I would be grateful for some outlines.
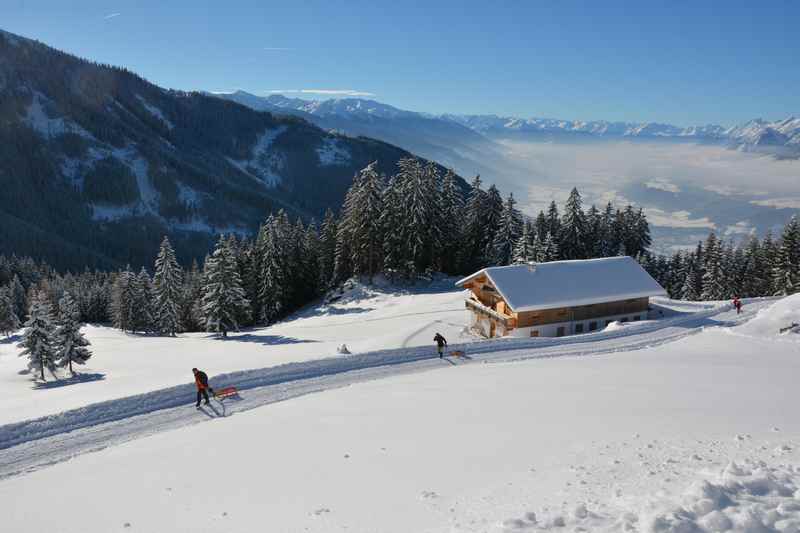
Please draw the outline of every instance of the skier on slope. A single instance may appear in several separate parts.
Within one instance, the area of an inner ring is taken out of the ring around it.
[[[210,391],[213,396],[214,392],[208,383],[208,377],[206,373],[195,368],[192,369],[194,375],[197,388],[197,396],[196,407],[200,408],[201,395],[204,397],[206,406],[210,403],[207,391]]]
[[[445,346],[447,346],[447,342],[445,338],[441,334],[437,332],[433,340],[436,342],[438,351],[439,358],[443,358],[443,351]]]
[[[735,296],[733,300],[733,305],[737,311],[737,315],[741,314],[742,304],[741,299],[737,296]]]

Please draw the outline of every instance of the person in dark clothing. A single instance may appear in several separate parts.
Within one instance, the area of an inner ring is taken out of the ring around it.
[[[733,301],[733,305],[737,311],[737,315],[741,314],[742,304],[741,299],[737,296],[735,296]]]
[[[445,338],[441,334],[437,332],[433,340],[436,342],[439,356],[439,358],[443,358],[443,349],[447,346],[447,342]]]
[[[208,405],[210,403],[208,393],[209,390],[213,396],[214,392],[208,383],[208,377],[206,373],[195,368],[192,369],[194,375],[197,388],[197,396],[196,407],[200,407],[201,395],[205,400],[204,404]]]

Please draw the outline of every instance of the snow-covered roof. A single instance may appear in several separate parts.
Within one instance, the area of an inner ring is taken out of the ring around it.
[[[614,257],[597,259],[563,261],[485,268],[457,282],[458,287],[481,275],[486,275],[493,285],[513,311],[518,312],[585,305],[637,298],[666,295],[666,291],[631,257]]]

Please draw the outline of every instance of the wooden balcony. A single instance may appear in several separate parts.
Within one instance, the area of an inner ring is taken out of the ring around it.
[[[475,299],[470,298],[465,301],[465,307],[473,311],[488,317],[500,323],[508,330],[512,329],[516,327],[516,319],[509,315],[502,314],[484,305]]]

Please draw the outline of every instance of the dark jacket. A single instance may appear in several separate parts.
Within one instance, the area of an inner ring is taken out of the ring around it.
[[[195,375],[195,380],[198,390],[208,389],[208,378],[207,374],[202,371],[198,371]]]
[[[433,339],[437,344],[440,347],[447,345],[447,341],[446,340],[442,335],[438,334]]]

